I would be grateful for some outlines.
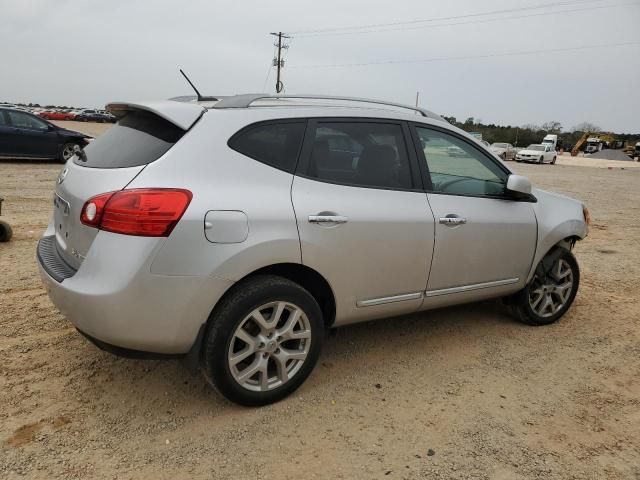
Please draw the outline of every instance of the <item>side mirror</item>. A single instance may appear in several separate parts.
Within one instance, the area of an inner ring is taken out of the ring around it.
[[[531,195],[532,184],[528,178],[520,175],[513,174],[508,177],[506,186],[506,190],[514,194],[519,197],[525,197]]]

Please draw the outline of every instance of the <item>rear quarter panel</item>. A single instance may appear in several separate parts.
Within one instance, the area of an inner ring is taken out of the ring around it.
[[[185,188],[193,192],[193,198],[185,214],[157,254],[151,266],[151,273],[163,275],[198,276],[210,275],[236,281],[255,270],[274,263],[300,263],[301,259],[298,233],[290,193],[293,175],[263,164],[230,149],[226,143],[233,134],[249,122],[245,115],[228,112],[207,111],[192,129],[164,157],[149,165],[127,188],[161,187],[170,188]],[[210,210],[232,210],[246,213],[248,223],[248,234],[246,240],[236,243],[213,243],[207,240],[204,229],[205,215]]]

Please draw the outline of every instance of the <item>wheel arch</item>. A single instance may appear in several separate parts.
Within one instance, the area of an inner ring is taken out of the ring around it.
[[[303,264],[282,262],[261,267],[251,271],[235,282],[224,292],[213,307],[207,319],[200,327],[196,338],[191,348],[185,357],[186,367],[195,372],[201,364],[204,341],[213,319],[216,309],[226,297],[233,294],[234,288],[240,285],[247,279],[261,275],[274,275],[286,278],[298,284],[304,288],[316,299],[322,311],[324,324],[327,329],[333,326],[336,314],[336,302],[333,290],[328,282],[319,272]]]
[[[258,275],[274,275],[286,278],[298,284],[307,290],[316,300],[320,306],[323,316],[324,323],[327,328],[331,327],[335,321],[336,305],[335,296],[331,287],[327,280],[317,271],[303,264],[291,263],[279,263],[260,268],[246,275],[236,283],[241,282],[248,278]]]
[[[527,279],[526,284],[530,281],[534,274],[538,263],[550,252],[555,248],[560,247],[571,250],[577,241],[579,241],[586,237],[585,223],[573,220],[568,220],[557,227],[541,239],[539,239],[534,257]]]

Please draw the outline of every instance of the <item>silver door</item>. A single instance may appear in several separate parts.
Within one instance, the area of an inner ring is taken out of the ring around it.
[[[427,197],[435,218],[435,243],[432,266],[426,293],[425,308],[479,299],[509,293],[523,287],[535,252],[537,225],[535,216],[531,203],[508,198],[504,190],[508,173],[499,163],[460,137],[435,129],[417,127],[416,131],[428,168],[428,179],[431,183]]]
[[[428,198],[437,222],[434,255],[427,290],[428,299],[445,295],[457,294],[462,297],[472,297],[517,288],[526,278],[534,255],[536,238],[536,220],[530,203],[496,199],[470,197],[429,193]]]
[[[434,220],[424,192],[412,191],[406,177],[411,178],[401,125],[383,126],[356,124],[324,125],[319,122],[313,138],[313,147],[304,146],[309,153],[308,178],[295,176],[292,188],[292,196],[301,242],[302,262],[322,274],[330,284],[336,299],[336,325],[415,311],[421,305],[430,267],[434,235]]]

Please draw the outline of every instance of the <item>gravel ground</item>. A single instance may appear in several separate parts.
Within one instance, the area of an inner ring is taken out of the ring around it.
[[[583,158],[593,158],[613,160],[624,161],[635,161],[621,150],[606,149],[592,154],[585,154]]]
[[[593,221],[589,237],[575,248],[582,271],[582,283],[575,305],[558,324],[534,329],[514,322],[497,302],[487,302],[342,328],[330,337],[316,370],[295,395],[273,406],[250,410],[229,403],[177,362],[125,360],[100,351],[84,340],[52,306],[38,278],[34,255],[36,242],[49,219],[52,186],[61,165],[30,162],[0,162],[0,192],[8,199],[3,212],[16,229],[13,241],[0,247],[0,478],[195,479],[213,478],[522,479],[640,479],[640,297],[640,170],[514,164],[514,168],[541,186],[583,199],[591,209]]]

